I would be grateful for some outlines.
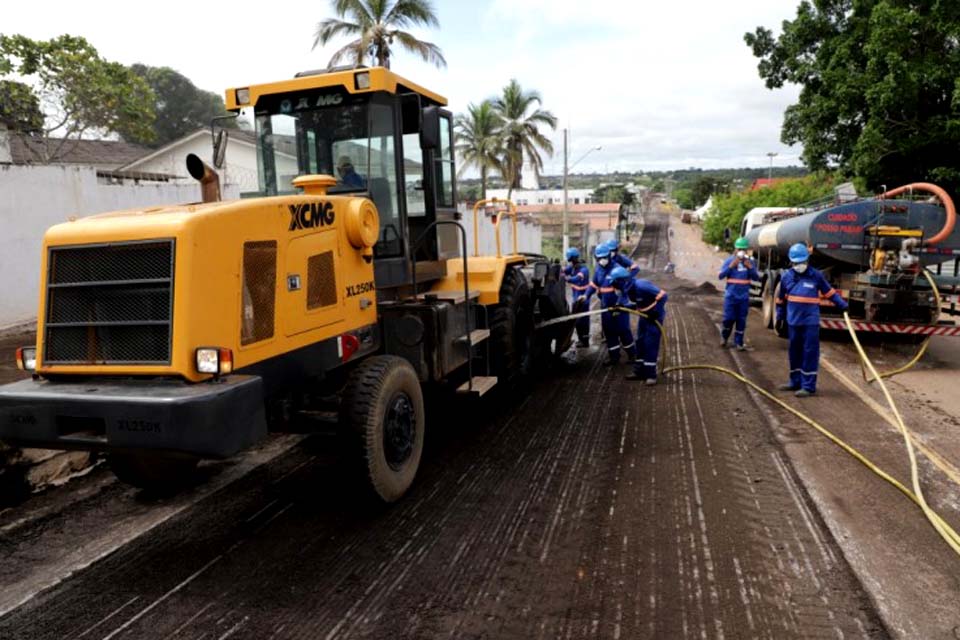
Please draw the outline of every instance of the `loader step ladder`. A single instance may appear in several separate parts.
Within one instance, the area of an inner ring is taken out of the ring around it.
[[[497,383],[497,376],[475,376],[470,380],[462,384],[457,390],[457,394],[470,394],[481,397],[491,390]]]
[[[476,345],[488,339],[490,335],[490,329],[475,329],[469,333],[469,345]],[[468,339],[468,336],[464,335],[457,340],[463,343],[467,343]]]

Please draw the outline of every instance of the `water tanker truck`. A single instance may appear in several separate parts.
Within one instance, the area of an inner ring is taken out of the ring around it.
[[[765,326],[785,335],[785,327],[775,326],[775,301],[783,272],[790,267],[787,255],[792,244],[803,243],[811,250],[811,265],[820,270],[850,305],[850,315],[858,331],[919,335],[960,335],[960,327],[943,317],[960,314],[956,307],[960,283],[956,267],[960,259],[960,230],[956,229],[956,212],[952,199],[943,189],[931,184],[917,183],[889,191],[873,198],[836,200],[783,211],[782,215],[768,216],[765,223],[749,228],[745,218],[742,230],[757,260],[762,281],[754,286],[753,296],[761,302]],[[821,327],[827,329],[846,329],[841,314],[829,300],[821,300]]]

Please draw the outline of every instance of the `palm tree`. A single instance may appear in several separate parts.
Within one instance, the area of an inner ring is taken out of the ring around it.
[[[456,150],[462,162],[461,171],[471,166],[479,169],[481,178],[481,199],[486,199],[487,182],[489,171],[503,172],[501,158],[504,151],[503,138],[500,132],[502,122],[489,99],[478,104],[468,104],[468,114],[458,114],[455,121],[457,146]]]
[[[447,66],[439,46],[420,40],[404,29],[417,26],[438,27],[439,23],[430,0],[330,0],[331,6],[339,18],[329,18],[317,23],[313,48],[325,45],[338,36],[351,36],[358,37],[333,54],[328,66],[333,67],[345,61],[356,66],[361,65],[368,54],[376,66],[390,67],[391,48],[395,41],[404,49],[418,55],[425,61],[440,67]]]
[[[503,177],[508,183],[508,199],[512,194],[512,190],[521,187],[522,169],[525,157],[538,178],[543,168],[543,162],[540,151],[553,155],[553,143],[539,131],[539,125],[546,125],[555,131],[558,119],[550,112],[540,108],[542,99],[538,91],[524,91],[515,78],[503,89],[502,95],[493,101],[494,108],[503,121],[501,131],[505,141],[506,150],[503,165]]]

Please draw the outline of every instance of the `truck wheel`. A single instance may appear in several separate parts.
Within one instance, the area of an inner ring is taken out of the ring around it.
[[[788,326],[785,317],[784,320],[780,322],[774,321],[772,327],[778,337],[783,338],[788,338]],[[774,300],[780,297],[780,283],[778,280],[773,296]],[[775,316],[775,309],[774,311],[774,318]]]
[[[342,395],[339,420],[342,434],[348,444],[350,460],[375,496],[384,502],[393,502],[399,499],[411,486],[419,466],[423,448],[425,424],[424,402],[419,380],[412,366],[402,357],[381,355],[371,357],[361,363],[351,372]]]
[[[769,329],[773,329],[775,320],[775,299],[774,288],[776,284],[774,274],[768,273],[765,277],[761,293],[762,307],[762,317],[764,326]]]
[[[196,479],[196,469],[199,459],[192,457],[177,457],[143,453],[112,453],[107,456],[109,464],[116,477],[122,482],[155,494],[170,495],[190,485]]]
[[[492,308],[490,315],[490,337],[491,371],[506,388],[515,387],[531,370],[533,330],[533,302],[527,281],[517,267],[507,267],[499,294],[499,304]]]

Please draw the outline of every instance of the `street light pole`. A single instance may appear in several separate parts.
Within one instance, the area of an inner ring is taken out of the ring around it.
[[[768,171],[768,182],[772,181],[772,172],[773,158],[779,154],[776,152],[769,152],[766,154],[770,159],[770,163]]]
[[[590,149],[572,164],[568,164],[568,131],[565,127],[564,132],[564,161],[563,184],[563,201],[562,224],[562,243],[564,258],[569,247],[568,208],[568,178],[569,170],[574,167],[591,153],[602,149],[601,145]]]
[[[564,168],[563,173],[563,202],[562,225],[562,251],[565,261],[567,252],[569,248],[568,211],[568,129],[564,127],[563,134]]]

